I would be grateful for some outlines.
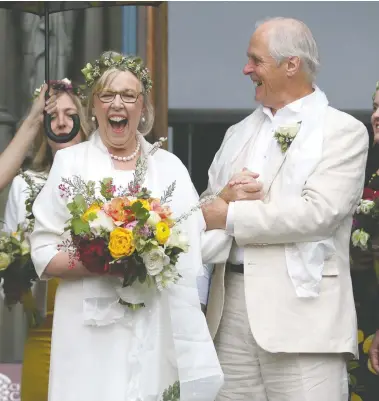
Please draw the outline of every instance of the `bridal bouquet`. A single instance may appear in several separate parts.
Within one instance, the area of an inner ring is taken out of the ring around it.
[[[361,249],[362,250],[366,250],[371,248],[371,239],[378,234],[379,212],[379,193],[368,187],[365,187],[363,194],[363,198],[361,199],[356,211],[353,221],[353,230],[351,238],[353,246]]]
[[[30,327],[34,327],[41,323],[41,317],[37,310],[34,298],[31,291],[33,284],[38,278],[31,260],[29,238],[34,226],[34,217],[32,213],[33,204],[44,184],[35,182],[28,174],[21,172],[20,174],[27,184],[27,188],[28,196],[25,202],[25,206],[27,212],[25,224],[18,226],[16,232],[11,232],[4,230],[0,232],[0,277],[2,284],[4,295],[4,302],[9,308],[18,303],[22,303],[27,317],[28,322]],[[41,177],[44,181],[46,177]]]
[[[111,178],[104,178],[101,182],[85,181],[77,176],[67,179],[63,178],[59,187],[62,197],[72,200],[66,205],[71,216],[64,230],[71,236],[58,246],[69,253],[70,261],[69,267],[73,268],[77,260],[81,261],[89,271],[99,274],[109,274],[123,277],[123,287],[132,286],[136,281],[147,286],[154,286],[161,291],[181,278],[176,266],[181,254],[188,251],[188,238],[178,227],[178,220],[174,220],[169,203],[175,189],[175,181],[170,185],[160,199],[153,197],[148,189],[140,186],[147,169],[146,160],[139,158],[133,180],[124,188],[116,188]],[[123,302],[119,301],[132,307],[137,306]]]

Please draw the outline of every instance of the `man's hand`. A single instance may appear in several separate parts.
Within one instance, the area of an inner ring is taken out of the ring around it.
[[[228,210],[228,204],[224,200],[220,198],[216,198],[215,200],[210,203],[203,205],[202,208],[203,215],[207,225],[206,230],[207,231],[215,229],[226,229],[226,222]]]
[[[371,346],[369,351],[369,355],[373,369],[375,370],[378,375],[379,373],[379,330],[377,330]]]
[[[256,180],[259,176],[259,174],[252,172],[244,168],[242,172],[237,174],[233,176],[229,183],[225,186],[220,195],[221,198],[227,203],[236,201],[247,200],[262,200],[264,196],[262,183],[261,183]]]

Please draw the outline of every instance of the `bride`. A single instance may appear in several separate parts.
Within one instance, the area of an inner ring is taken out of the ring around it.
[[[134,311],[116,302],[122,284],[118,277],[92,274],[79,262],[69,270],[69,254],[56,248],[62,243],[65,224],[70,217],[66,206],[67,201],[60,196],[59,187],[62,179],[76,176],[97,182],[111,176],[116,186],[126,186],[132,180],[137,158],[141,155],[147,157],[148,168],[144,184],[157,198],[175,180],[176,188],[170,205],[176,217],[187,211],[199,200],[186,169],[176,156],[160,149],[150,156],[151,145],[142,137],[152,129],[153,111],[148,95],[153,83],[140,59],[107,51],[94,64],[87,64],[83,71],[87,84],[90,89],[89,108],[98,128],[87,142],[57,152],[48,180],[34,204],[35,229],[31,237],[32,257],[38,275],[43,279],[61,277],[61,283],[57,291],[53,326],[49,389],[49,401],[175,401],[213,401],[223,382],[223,376],[198,298],[196,279],[202,266],[199,234],[205,225],[201,212],[195,212],[180,226],[189,236],[189,252],[180,256],[178,269],[182,277],[175,285],[154,296],[144,308]],[[180,383],[180,398],[175,392],[165,391],[175,384],[175,390]]]

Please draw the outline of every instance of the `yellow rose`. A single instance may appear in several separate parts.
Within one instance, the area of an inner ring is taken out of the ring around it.
[[[357,394],[353,392],[352,391],[351,397],[351,401],[363,401],[361,397]]]
[[[169,238],[171,231],[167,223],[160,221],[162,222],[157,223],[156,228],[156,232],[155,237],[159,243],[160,244],[162,245],[166,243]]]
[[[131,205],[132,205],[137,202],[140,202],[142,205],[142,207],[149,211],[150,211],[151,208],[148,200],[142,199],[138,199],[133,201],[132,200]]]
[[[370,348],[374,337],[374,335],[370,335],[370,336],[366,338],[364,342],[362,347],[364,354],[368,354]]]
[[[371,361],[372,360],[368,359],[367,366],[368,366],[368,370],[375,375],[377,375],[376,371],[374,370],[372,366]]]
[[[135,248],[133,235],[132,231],[121,227],[118,227],[110,233],[110,239],[109,243],[108,248],[113,258],[117,259],[122,257],[129,256],[134,252]]]
[[[362,330],[358,330],[358,344],[362,343],[364,340],[364,334]]]
[[[97,203],[93,203],[86,211],[82,216],[82,220],[88,222],[88,221],[90,214],[95,213],[95,214],[99,211],[101,210],[101,205],[100,205]]]

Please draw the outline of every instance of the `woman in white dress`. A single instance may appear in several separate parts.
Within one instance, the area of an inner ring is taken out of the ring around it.
[[[118,303],[119,293],[131,291],[130,287],[122,289],[120,279],[107,274],[99,275],[91,273],[78,261],[73,269],[68,269],[69,254],[56,248],[62,243],[65,224],[70,217],[66,206],[68,201],[61,197],[58,188],[64,178],[79,176],[85,181],[92,180],[97,182],[107,177],[112,177],[116,186],[126,186],[131,181],[138,157],[149,153],[151,146],[142,136],[151,130],[153,122],[153,110],[148,96],[152,83],[142,61],[133,57],[106,52],[95,63],[89,64],[82,70],[90,89],[89,106],[98,127],[88,142],[57,152],[48,180],[34,205],[35,229],[31,237],[32,256],[38,275],[43,278],[60,277],[61,282],[57,292],[54,317],[49,389],[49,401],[175,401],[213,401],[223,382],[223,376],[199,301],[196,278],[202,268],[200,242],[200,233],[205,227],[201,212],[197,211],[182,223],[182,230],[188,234],[190,244],[188,253],[181,255],[177,266],[182,278],[174,285],[160,293],[156,292],[146,303],[146,307],[135,311]],[[176,188],[170,205],[176,217],[187,211],[198,202],[198,197],[185,167],[176,156],[160,149],[147,157],[147,171],[144,184],[157,198],[175,180]],[[180,382],[180,399],[174,392],[163,394],[165,389]]]
[[[43,186],[46,180],[53,161],[54,156],[59,149],[69,147],[87,139],[89,131],[85,110],[78,93],[73,89],[70,81],[65,79],[53,83],[55,93],[49,110],[52,117],[52,129],[55,134],[60,135],[69,133],[72,128],[72,121],[69,114],[76,113],[80,116],[81,129],[76,137],[68,143],[59,144],[48,139],[43,128],[43,108],[45,103],[40,94],[34,101],[31,109],[25,121],[31,121],[37,109],[40,113],[34,117],[37,133],[33,144],[30,169],[24,172],[38,187]],[[52,323],[55,294],[58,283],[58,278],[48,281],[36,282],[33,289],[34,294],[45,318],[41,325],[29,329],[24,349],[21,389],[21,397],[23,401],[47,401]],[[29,226],[32,220],[27,219],[28,214],[25,203],[29,196],[28,184],[20,174],[13,179],[6,206],[4,220],[6,229],[13,232],[17,230],[18,225]],[[9,312],[16,320],[14,326],[18,327],[17,336],[12,337],[23,339],[21,327],[23,326],[23,306],[18,304]],[[41,95],[44,96],[44,89]]]

